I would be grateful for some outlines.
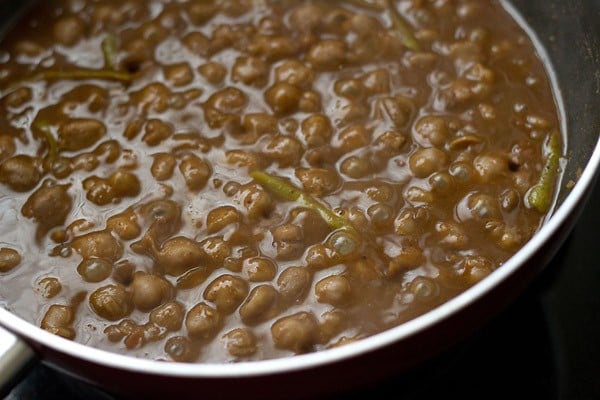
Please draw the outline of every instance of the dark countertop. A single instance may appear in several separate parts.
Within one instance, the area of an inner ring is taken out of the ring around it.
[[[341,393],[337,398],[352,399],[383,399],[396,398],[420,400],[437,398],[486,399],[530,398],[541,400],[575,400],[600,399],[600,252],[599,247],[600,205],[600,182],[596,187],[573,231],[554,259],[520,298],[480,330],[445,353],[413,371],[349,393]],[[4,400],[55,399],[118,400],[97,390],[63,375],[40,364]]]

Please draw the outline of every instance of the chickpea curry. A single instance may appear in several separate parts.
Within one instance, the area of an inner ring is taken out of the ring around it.
[[[504,263],[536,233],[552,205],[563,152],[559,115],[548,75],[531,39],[496,0],[351,0],[341,1],[261,0],[170,1],[166,0],[41,0],[3,39],[0,49],[0,305],[45,330],[94,347],[150,359],[184,362],[233,362],[276,358],[328,349],[368,337],[422,315],[480,281]]]

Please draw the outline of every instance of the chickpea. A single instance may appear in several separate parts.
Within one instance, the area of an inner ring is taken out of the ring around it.
[[[413,133],[416,140],[423,145],[431,145],[437,147],[443,146],[449,134],[447,124],[441,116],[429,115],[421,118],[415,123]]]
[[[283,300],[287,303],[299,302],[305,297],[312,282],[312,277],[307,268],[301,267],[289,267],[281,273],[277,281],[279,291]]]
[[[239,166],[248,169],[248,171],[252,171],[260,169],[263,163],[263,161],[259,155],[253,152],[240,150],[231,150],[226,153],[227,162],[230,164]]]
[[[104,259],[98,258],[93,258],[89,259],[85,259],[81,261],[77,268],[77,271],[82,278],[87,282],[100,282],[106,279],[111,275],[113,268],[112,264]]]
[[[489,182],[498,177],[506,176],[509,172],[509,165],[508,158],[503,154],[482,154],[484,155],[477,156],[473,162],[473,165],[479,176],[483,182]]]
[[[301,255],[304,249],[304,234],[302,228],[294,224],[286,223],[277,227],[272,230],[273,239],[277,250],[277,258],[280,260],[289,260],[294,259]]]
[[[210,39],[206,37],[203,33],[197,31],[193,31],[183,37],[182,42],[186,49],[192,53],[200,56],[204,57],[208,56],[211,51],[211,44]]]
[[[222,206],[211,210],[208,214],[206,218],[206,227],[209,234],[215,233],[220,231],[227,226],[235,223],[239,222],[240,218],[240,213],[235,207],[231,206]]]
[[[320,323],[319,327],[319,331],[321,342],[328,342],[343,331],[348,324],[347,316],[343,311],[339,310],[331,310],[333,311],[328,311],[322,314]]]
[[[336,70],[345,64],[346,60],[346,46],[343,41],[334,39],[326,39],[317,43],[310,48],[306,56],[306,60],[312,65],[314,69],[321,71],[332,71]]]
[[[257,339],[250,329],[244,328],[236,328],[223,335],[223,339],[225,340],[227,350],[231,356],[242,358],[253,355],[257,350]]]
[[[31,88],[27,87],[20,87],[9,93],[1,100],[7,107],[12,108],[19,108],[23,106],[29,102],[32,98],[32,92]],[[4,136],[7,138],[12,138],[9,136]],[[3,153],[0,149],[0,155]]]
[[[134,105],[144,112],[150,112],[163,113],[168,109],[169,105],[170,90],[162,83],[152,83],[147,85],[138,91],[132,93],[130,97]]]
[[[157,307],[150,313],[149,320],[158,326],[172,332],[177,331],[181,328],[185,315],[185,308],[181,303],[174,301],[170,301]]]
[[[303,120],[301,126],[301,131],[305,141],[309,147],[316,147],[327,143],[332,135],[333,129],[330,120],[325,116],[321,114],[314,114]]]
[[[308,113],[313,113],[321,111],[322,106],[321,101],[321,95],[316,91],[312,90],[308,90],[303,92],[299,101],[298,107],[301,112]]]
[[[257,35],[254,39],[250,49],[255,54],[260,55],[271,62],[294,56],[297,50],[297,47],[290,37],[278,35]]]
[[[126,240],[130,240],[134,239],[140,235],[141,229],[138,223],[136,215],[131,208],[129,210],[122,213],[111,216],[107,221],[107,228],[118,235],[121,239]]]
[[[206,184],[212,173],[210,164],[206,161],[192,154],[188,154],[180,163],[179,169],[189,189],[194,190],[201,190]]]
[[[202,65],[198,69],[199,73],[210,83],[217,84],[221,83],[224,79],[227,73],[227,71],[225,67],[215,62],[209,62]]]
[[[155,241],[162,242],[180,229],[181,223],[181,208],[179,204],[171,200],[156,200],[142,206],[140,210],[140,213],[142,217],[150,226],[148,233]]]
[[[399,252],[392,257],[388,267],[388,273],[390,276],[394,276],[407,270],[415,269],[423,264],[425,260],[422,249],[416,244],[411,244],[409,243],[401,247]]]
[[[189,336],[200,339],[210,339],[216,334],[221,327],[222,323],[222,319],[220,313],[215,309],[205,303],[199,303],[192,308],[187,314],[185,319],[185,323]]]
[[[199,356],[200,351],[198,346],[186,337],[182,336],[177,336],[170,338],[166,341],[164,349],[167,354],[175,361],[180,362],[192,362],[196,360]]]
[[[429,183],[433,191],[437,194],[441,196],[445,196],[453,192],[455,188],[455,182],[453,177],[449,173],[445,172],[436,172],[429,177]]]
[[[278,133],[277,120],[275,117],[265,113],[252,113],[244,115],[242,121],[242,125],[244,129],[244,133],[242,138],[237,138],[244,144],[250,144],[255,143],[258,138],[264,135],[275,135]]]
[[[14,154],[16,150],[16,146],[14,140],[11,136],[5,135],[0,135],[0,162]]]
[[[93,311],[99,316],[110,321],[115,321],[123,318],[129,315],[133,309],[133,304],[131,300],[131,295],[120,285],[115,285],[111,284],[100,288],[95,291],[90,295],[89,302]]]
[[[379,230],[387,230],[392,227],[395,215],[393,209],[389,205],[382,203],[376,203],[368,208],[367,213],[371,222],[371,224]]]
[[[303,152],[303,146],[297,139],[288,136],[278,135],[269,141],[264,151],[265,155],[278,163],[280,167],[284,168],[290,166],[297,165],[299,162]]]
[[[3,183],[16,192],[26,192],[32,189],[38,184],[42,177],[42,165],[40,159],[25,155],[17,155],[10,158],[6,159],[0,163],[0,183]]]
[[[214,303],[218,311],[226,315],[234,312],[245,299],[249,291],[247,282],[241,278],[228,274],[223,274],[209,284],[203,294],[205,299]]]
[[[100,258],[113,263],[123,256],[123,249],[118,240],[113,237],[109,231],[96,231],[80,236],[74,238],[71,243],[71,247],[81,255],[85,259]]]
[[[201,242],[200,245],[205,255],[204,264],[212,266],[217,267],[223,265],[225,259],[230,256],[232,252],[231,245],[221,237],[208,237]]]
[[[193,72],[189,64],[184,62],[163,67],[163,72],[166,80],[174,86],[184,86],[189,84],[193,81],[194,77]]]
[[[243,261],[242,271],[247,278],[251,282],[259,282],[270,281],[274,279],[276,275],[277,271],[277,267],[273,261],[268,258],[264,257],[252,257]]]
[[[61,44],[69,47],[74,45],[83,38],[85,30],[85,24],[76,16],[64,16],[56,22],[53,28],[53,33],[56,40]]]
[[[371,166],[368,160],[355,156],[349,156],[343,160],[340,166],[340,171],[347,176],[354,179],[358,179],[366,177],[371,172]]]
[[[141,184],[137,176],[131,172],[123,171],[117,171],[111,175],[108,179],[108,183],[112,188],[115,196],[124,197],[134,197],[140,194],[141,190]]]
[[[193,24],[198,25],[203,25],[213,17],[218,11],[218,5],[213,2],[201,2],[197,3],[193,2],[194,3],[186,3],[186,13]]]
[[[329,194],[339,188],[341,184],[339,175],[333,169],[311,168],[298,168],[296,171],[296,175],[302,184],[305,190],[319,197]]]
[[[269,320],[279,312],[279,299],[280,295],[276,289],[269,285],[260,285],[252,289],[244,303],[241,306],[239,312],[241,319],[246,325],[254,325]]]
[[[276,347],[278,348],[292,351],[296,353],[303,353],[311,351],[313,347],[318,341],[318,323],[312,314],[305,312],[300,312],[295,314],[278,319],[271,327],[271,334]]]
[[[347,278],[342,275],[332,275],[320,280],[315,286],[315,293],[318,301],[322,303],[327,303],[338,307],[347,305],[350,301],[352,297],[352,288]]]
[[[263,87],[268,81],[269,67],[262,59],[255,57],[238,57],[235,62],[232,68],[232,80],[235,82],[241,82],[245,84],[259,87]]]
[[[277,82],[284,82],[299,88],[309,88],[312,84],[314,77],[313,71],[303,63],[297,60],[286,60],[275,69],[275,77]]]
[[[365,96],[366,90],[360,80],[350,78],[352,79],[342,79],[335,82],[334,87],[334,92],[339,96],[344,97],[351,100],[362,100]]]
[[[41,328],[51,333],[71,340],[75,338],[76,334],[72,326],[72,324],[75,318],[75,311],[73,307],[54,304],[49,307],[41,323]]]
[[[142,311],[149,311],[159,306],[172,298],[174,294],[174,289],[170,282],[163,278],[158,276],[141,272],[134,273],[133,281],[130,288],[132,292],[132,301],[135,306]]]
[[[5,273],[10,271],[16,267],[21,263],[22,258],[20,254],[16,250],[9,248],[4,247],[0,249],[0,273]]]
[[[416,300],[420,302],[427,303],[433,302],[438,298],[440,291],[439,287],[436,281],[428,277],[418,276],[410,283],[409,288],[410,292],[414,295]]]
[[[378,154],[384,157],[391,157],[399,153],[406,142],[406,138],[401,134],[395,131],[386,131],[375,139],[374,143],[377,149]]]
[[[396,129],[400,129],[407,125],[411,120],[414,106],[410,100],[402,96],[388,96],[377,99],[375,106],[375,114],[377,118],[390,121]]]
[[[348,153],[352,151],[368,145],[370,141],[371,132],[363,125],[359,124],[353,124],[340,132],[335,140],[335,142],[339,148],[342,153]]]
[[[322,7],[319,5],[311,3],[302,4],[292,10],[289,19],[289,23],[291,28],[296,31],[307,32],[316,31],[322,25]]]
[[[61,124],[58,130],[58,140],[60,149],[67,151],[79,151],[92,146],[99,141],[102,137],[106,135],[106,126],[101,122],[94,119],[71,119]]]
[[[261,188],[254,185],[247,185],[238,194],[242,205],[245,209],[247,217],[251,220],[256,220],[265,217],[270,213],[274,206],[271,196]]]
[[[285,115],[294,112],[298,106],[302,92],[298,87],[285,82],[278,82],[267,89],[264,96],[267,103],[273,110],[276,113]]]
[[[377,69],[367,73],[361,77],[361,81],[362,85],[367,92],[369,96],[387,93],[390,91],[390,78],[389,71],[385,69]]]
[[[152,147],[157,146],[165,140],[172,136],[174,129],[172,125],[159,119],[151,119],[146,122],[144,129],[144,135],[142,139],[147,145]]]
[[[206,255],[203,249],[199,243],[186,237],[179,236],[168,240],[164,243],[161,250],[155,255],[157,266],[167,274],[175,276],[181,275],[187,271],[197,266],[206,259]]]
[[[246,94],[239,89],[232,87],[227,87],[217,92],[210,96],[205,104],[224,114],[238,114],[248,105],[248,98]]]
[[[58,279],[53,277],[47,277],[42,279],[38,282],[38,286],[40,294],[45,298],[48,299],[56,297],[60,293],[62,289],[62,285]]]
[[[447,167],[448,161],[448,157],[446,153],[436,148],[426,148],[418,150],[410,156],[409,163],[410,168],[413,175],[419,178],[425,178],[436,172],[438,172]]]

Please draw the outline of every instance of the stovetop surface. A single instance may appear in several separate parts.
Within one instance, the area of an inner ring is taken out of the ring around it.
[[[600,217],[600,182],[596,187],[573,231],[553,260],[522,296],[489,323],[453,348],[412,371],[380,381],[369,386],[327,398],[354,399],[396,399],[419,400],[439,398],[484,399],[509,399],[514,398],[570,400],[600,399],[600,243],[599,235]],[[120,400],[40,364],[7,396],[5,400],[54,399]]]

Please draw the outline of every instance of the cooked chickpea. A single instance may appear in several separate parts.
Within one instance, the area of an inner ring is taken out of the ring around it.
[[[60,293],[62,289],[62,285],[58,279],[54,277],[47,277],[42,279],[38,282],[38,286],[40,294],[45,298],[48,299],[56,297]]]
[[[276,275],[277,271],[277,267],[273,261],[268,258],[264,257],[252,257],[243,261],[242,271],[247,278],[251,282],[259,282],[270,281],[274,279]]]
[[[0,273],[5,273],[10,271],[16,267],[21,263],[22,258],[18,251],[13,249],[9,248],[2,247],[4,248],[0,248]]]
[[[242,321],[248,325],[254,325],[269,320],[279,312],[279,299],[280,295],[276,289],[269,285],[260,285],[252,289],[246,300],[241,306],[239,312]]]
[[[411,171],[417,178],[425,178],[436,172],[440,171],[447,167],[448,161],[448,157],[446,153],[436,148],[425,148],[418,150],[410,156],[409,162]]]
[[[78,151],[92,146],[97,143],[100,139],[106,135],[106,127],[102,122],[94,119],[71,119],[61,124],[58,130],[58,144],[61,150],[70,151]]]
[[[240,218],[240,213],[235,207],[231,206],[223,206],[212,209],[207,215],[206,220],[206,229],[209,234],[215,233],[220,231],[227,226],[235,223],[239,222]]]
[[[177,63],[179,64],[168,65],[163,68],[164,72],[165,79],[175,86],[184,86],[189,84],[193,81],[194,77],[192,69],[188,63]]]
[[[303,353],[311,351],[313,347],[318,341],[318,323],[315,318],[311,313],[304,312],[300,312],[295,314],[278,319],[271,327],[271,331],[274,343],[277,348],[288,350],[298,353]]]
[[[262,59],[255,57],[238,57],[235,62],[232,69],[232,80],[235,82],[239,81],[245,84],[260,87],[264,86],[268,82],[269,67]]]
[[[325,116],[321,114],[314,114],[303,120],[301,126],[301,131],[306,144],[310,147],[315,147],[320,146],[328,142],[332,134],[333,130],[330,120]]]
[[[87,282],[100,282],[108,278],[112,273],[113,267],[111,263],[101,258],[89,258],[81,261],[77,268],[77,271],[82,278]]]
[[[303,188],[308,192],[320,197],[321,197],[335,191],[342,184],[339,176],[334,169],[312,168],[298,168],[296,171],[296,175],[302,184]]]
[[[448,130],[447,125],[443,118],[439,116],[429,115],[420,118],[415,124],[413,132],[416,140],[423,145],[431,145],[437,147],[443,146],[448,136]]]
[[[318,302],[327,303],[336,306],[345,306],[351,301],[352,295],[352,288],[347,278],[342,275],[333,275],[325,278],[316,283],[315,288],[315,292]]]
[[[276,80],[279,82],[283,82],[301,88],[306,88],[310,87],[314,79],[313,71],[302,62],[297,60],[286,60],[276,68],[275,73]]]
[[[181,328],[185,315],[185,308],[181,303],[174,301],[170,301],[159,306],[150,313],[149,320],[158,326],[172,332],[177,331]]]
[[[136,214],[131,209],[122,213],[111,216],[107,221],[106,225],[108,229],[117,234],[121,239],[126,240],[131,240],[137,238],[141,233],[141,228],[138,222]]]
[[[250,184],[240,191],[239,196],[242,205],[245,209],[247,217],[252,220],[256,220],[267,216],[273,207],[273,200],[270,195],[261,188]]]
[[[317,70],[326,71],[336,70],[345,64],[346,60],[346,46],[344,42],[340,40],[330,39],[324,40],[317,43],[310,48],[306,56],[306,60]]]
[[[217,84],[222,82],[225,77],[227,73],[226,68],[222,65],[218,63],[214,62],[211,62],[204,64],[199,67],[199,73],[209,82],[213,84]]]
[[[302,92],[297,86],[284,82],[278,82],[268,88],[265,94],[265,100],[275,113],[280,114],[288,114],[296,110],[298,106]]]
[[[120,285],[111,284],[98,289],[91,294],[89,299],[89,303],[93,311],[99,316],[110,321],[115,321],[123,318],[129,315],[133,309],[133,304],[131,300],[131,295]]]
[[[185,237],[180,236],[167,240],[163,245],[159,253],[155,255],[157,262],[157,266],[169,275],[178,276],[197,266],[206,259],[206,255],[201,245],[197,242]]]
[[[215,304],[218,311],[226,315],[234,312],[245,299],[249,291],[247,282],[241,278],[228,274],[224,274],[217,278],[208,285],[203,295],[205,299]]]
[[[199,356],[200,352],[199,347],[189,339],[183,336],[177,336],[171,338],[166,341],[164,348],[165,352],[175,361],[180,362],[192,362],[196,360]]]
[[[355,156],[349,156],[343,160],[340,166],[340,171],[349,177],[354,179],[358,179],[366,177],[371,171],[371,167],[368,161],[362,158]]]
[[[189,310],[185,319],[185,324],[188,334],[192,337],[200,339],[211,339],[218,331],[222,324],[222,318],[219,312],[214,308],[204,303],[199,303]]]
[[[303,150],[303,146],[297,139],[287,136],[279,135],[271,139],[263,151],[266,156],[278,163],[280,167],[284,168],[289,166],[293,166],[298,164],[302,155]]]
[[[55,39],[61,44],[67,46],[72,46],[82,39],[85,31],[85,24],[76,16],[64,16],[55,23],[53,31]]]
[[[223,265],[225,259],[231,255],[232,251],[230,243],[222,238],[218,236],[216,237],[209,237],[200,242],[200,245],[204,252],[205,255],[204,264],[216,267]]]
[[[76,334],[74,329],[72,327],[75,317],[75,311],[73,307],[54,304],[49,307],[41,322],[41,328],[51,333],[71,340],[75,338]]]
[[[194,190],[200,190],[207,184],[208,180],[212,174],[212,170],[210,164],[206,161],[194,155],[189,154],[180,162],[179,169],[189,189]]]
[[[257,350],[257,338],[252,332],[252,331],[246,328],[237,328],[226,333],[223,337],[228,353],[235,357],[247,357],[253,355]]]
[[[281,273],[277,281],[279,291],[283,300],[288,303],[300,301],[305,297],[312,281],[312,277],[307,268],[301,267],[289,267]]]
[[[163,278],[156,275],[140,272],[136,272],[133,277],[133,281],[129,289],[132,293],[132,301],[135,306],[142,311],[149,311],[159,306],[172,298],[174,294],[174,289],[170,282]]]
[[[38,184],[42,177],[42,165],[40,159],[25,155],[17,155],[10,158],[6,159],[0,163],[0,183],[4,183],[13,190],[19,192],[26,192],[32,189]]]

